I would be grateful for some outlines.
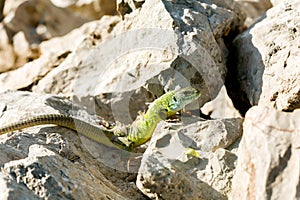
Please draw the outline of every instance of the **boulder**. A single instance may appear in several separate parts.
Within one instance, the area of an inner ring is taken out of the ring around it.
[[[41,42],[57,36],[61,36],[80,26],[89,21],[99,19],[106,14],[116,14],[116,5],[114,1],[108,0],[79,1],[41,0],[6,0],[4,8],[4,18],[0,25],[0,73],[18,68],[28,62],[39,58],[41,53],[42,54],[46,52],[40,51],[39,45]]]
[[[233,180],[231,199],[238,199],[242,200],[251,199],[300,199],[300,161],[299,147],[300,141],[300,126],[299,122],[300,116],[300,110],[296,110],[291,113],[287,113],[270,108],[261,106],[255,106],[248,111],[245,118],[244,127],[244,131],[238,151],[238,161],[235,174]]]
[[[12,45],[11,44],[8,33],[7,33],[5,28],[1,22],[0,25],[0,64],[0,73],[3,72],[7,71],[11,69],[15,68],[15,60],[14,49]]]
[[[26,88],[30,89],[33,85],[55,68],[61,64],[69,55],[71,53],[77,49],[81,44],[84,41],[90,36],[84,33],[89,33],[94,36],[99,35],[103,38],[108,37],[107,30],[121,19],[115,16],[116,17],[105,17],[100,20],[87,23],[78,29],[71,31],[68,35],[61,37],[57,37],[52,39],[48,41],[42,42],[39,47],[41,52],[41,56],[37,59],[24,65],[16,70],[12,70],[8,72],[0,74],[0,92],[6,91],[10,89],[13,90]],[[57,94],[61,93],[60,91],[56,91]],[[8,47],[5,51],[9,51]],[[9,57],[7,57],[7,61],[9,61]]]
[[[250,26],[252,24],[265,13],[268,9],[272,7],[270,0],[235,0],[239,5],[240,3],[242,10],[246,13],[247,19],[246,17],[245,24],[246,26]]]
[[[237,109],[234,106],[231,99],[229,97],[226,89],[224,85],[215,99],[211,101],[206,103],[201,109],[202,113],[212,118],[217,118],[221,119],[226,118],[234,118],[241,117],[241,115]]]
[[[237,83],[233,84],[233,80],[228,81],[228,87],[229,93],[232,98],[235,105],[245,114],[248,108],[254,105],[260,105],[273,107],[279,110],[288,111],[292,111],[300,107],[300,87],[299,54],[299,50],[298,46],[300,38],[300,30],[298,26],[300,22],[299,14],[300,2],[296,1],[284,1],[269,10],[259,21],[237,37],[233,42],[233,47],[229,61],[229,79],[233,77]]]
[[[235,154],[237,146],[238,140],[242,133],[242,125],[243,119],[237,118],[218,120],[213,120],[193,122],[198,119],[187,117],[183,117],[181,121],[189,124],[180,127],[170,124],[161,123],[155,132],[146,151],[143,156],[136,183],[140,190],[149,197],[153,199],[226,199],[231,189],[231,180],[234,174],[237,156]],[[188,153],[187,148],[193,148],[200,154],[199,158],[193,156]]]
[[[231,1],[211,1],[204,3],[197,1],[185,1],[181,2],[157,0],[153,1],[147,1],[139,8],[126,15],[122,22],[111,26],[110,33],[111,37],[105,40],[94,37],[87,38],[76,50],[71,52],[63,62],[39,81],[33,91],[51,93],[60,93],[85,106],[102,116],[99,104],[102,108],[110,105],[115,120],[130,124],[135,118],[138,111],[146,109],[145,103],[150,101],[167,91],[191,85],[201,90],[202,95],[198,105],[194,109],[215,98],[223,85],[226,72],[226,59],[227,53],[222,36],[230,30],[237,31],[241,29],[244,17],[237,5]]]
[[[6,199],[99,199],[145,199],[143,195],[138,190],[134,183],[137,174],[132,172],[136,172],[139,165],[138,159],[133,159],[134,154],[130,154],[133,160],[129,163],[126,152],[116,150],[94,142],[84,137],[79,135],[74,131],[61,127],[50,125],[44,125],[27,128],[23,130],[5,134],[0,136],[0,184],[1,198]],[[95,126],[99,126],[97,117],[90,115],[77,105],[68,100],[54,95],[46,94],[44,95],[27,92],[7,92],[0,95],[0,128],[5,124],[16,122],[40,114],[55,114],[59,113],[72,116],[78,118]],[[128,174],[130,166],[135,167],[135,170]],[[98,157],[93,156],[98,153]],[[133,162],[137,166],[132,166]]]
[[[137,9],[141,7],[145,1],[146,0],[117,0],[117,10],[118,12],[122,17],[124,19],[125,14],[128,14],[132,12],[132,11]]]

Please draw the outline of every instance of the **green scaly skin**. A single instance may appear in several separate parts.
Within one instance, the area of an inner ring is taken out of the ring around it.
[[[38,125],[53,124],[72,129],[92,140],[112,147],[127,149],[127,150],[140,145],[148,141],[151,137],[158,123],[159,122],[174,114],[190,103],[196,100],[200,95],[199,91],[190,87],[168,92],[157,99],[150,105],[148,111],[144,114],[139,116],[132,124],[129,128],[129,133],[123,137],[119,137],[118,128],[120,127],[110,130],[104,129],[87,123],[72,117],[59,114],[45,114],[26,119],[0,128],[0,135],[9,132]]]
[[[132,146],[138,146],[148,141],[151,137],[158,123],[162,120],[168,119],[166,118],[175,114],[188,104],[196,100],[200,96],[200,92],[192,87],[187,87],[182,89],[168,92],[163,95],[154,101],[150,106],[148,110],[144,115],[140,115],[133,123],[130,128],[129,134],[128,134],[127,138],[131,143]]]

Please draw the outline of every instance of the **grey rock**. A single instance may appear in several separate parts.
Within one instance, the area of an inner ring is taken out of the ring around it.
[[[240,30],[244,17],[237,6],[231,1],[210,1],[203,3],[196,1],[174,1],[157,0],[153,1],[146,1],[141,8],[137,9],[125,16],[124,21],[113,26],[110,30],[111,37],[101,41],[90,38],[74,51],[53,71],[39,81],[34,91],[41,92],[60,93],[71,98],[77,102],[85,105],[98,114],[102,115],[98,105],[110,105],[115,120],[130,124],[136,116],[137,111],[146,109],[145,102],[153,100],[155,96],[159,96],[165,91],[190,85],[192,85],[202,91],[202,95],[195,109],[212,99],[216,97],[223,84],[226,71],[225,63],[227,53],[222,36],[230,30]],[[133,99],[139,99],[136,103]]]
[[[238,36],[233,42],[234,48],[231,58],[231,72],[237,70],[237,79],[240,86],[240,90],[230,97],[237,97],[238,100],[234,100],[234,104],[249,104],[249,106],[258,105],[270,106],[285,111],[292,111],[300,107],[300,73],[297,65],[299,58],[298,54],[299,50],[298,45],[300,38],[298,25],[300,20],[298,16],[299,14],[300,2],[296,1],[283,1],[283,2],[268,10],[265,16],[260,19],[260,21],[252,26],[246,31]],[[232,86],[237,83],[231,82]],[[246,97],[244,101],[242,97]]]
[[[34,199],[32,200],[41,199],[37,197],[35,197],[34,193],[27,188],[22,186],[22,185],[17,183],[15,179],[13,177],[9,177],[4,174],[5,173],[0,172],[0,185],[1,199]]]
[[[0,47],[1,45],[0,54],[0,73],[15,68],[15,61],[14,50],[11,44],[10,43],[10,39],[8,34],[3,24],[1,22],[0,24]]]
[[[150,142],[149,146],[144,154],[137,178],[137,185],[141,191],[149,197],[155,199],[227,199],[227,196],[231,190],[231,180],[234,174],[236,160],[237,156],[235,155],[236,147],[231,147],[240,136],[242,132],[242,120],[238,118],[236,119],[231,119],[204,121],[190,123],[196,119],[182,119],[190,124],[179,128],[174,125],[162,123],[156,130]],[[191,147],[200,153],[200,158],[193,157],[185,152]]]
[[[89,21],[100,19],[103,15],[108,14],[112,15],[115,11],[116,6],[115,2],[104,0],[78,1],[76,0],[71,2],[56,0],[31,0],[27,1],[23,0],[18,1],[10,0],[6,0],[4,11],[6,16],[3,21],[6,26],[14,33],[21,31],[23,31],[30,44],[34,43],[38,44],[42,41],[57,36],[61,36]],[[36,34],[31,34],[35,30]]]
[[[134,10],[138,9],[139,8],[144,4],[145,0],[117,0],[117,10],[118,12],[122,17],[124,19],[125,14],[129,14],[130,13]]]
[[[208,102],[202,107],[201,108],[202,113],[207,115],[211,117],[212,118],[234,118],[241,117],[241,115],[237,109],[234,106],[231,99],[229,97],[226,89],[224,85],[215,99],[209,102]]]
[[[205,170],[200,170],[197,175],[198,179],[207,183],[213,188],[219,192],[227,199],[231,191],[232,187],[232,179],[235,173],[235,170],[238,156],[234,153],[222,148],[219,148],[213,153],[208,157],[208,162],[205,168]],[[204,199],[216,199],[213,195]]]
[[[191,124],[179,129],[178,134],[179,136],[183,135],[186,137],[188,137],[196,143],[196,148],[202,151],[206,152],[215,151],[219,148],[226,148],[231,145],[235,141],[242,135],[242,126],[243,118],[232,118],[230,119],[217,119],[213,120],[201,121]]]
[[[14,58],[13,62],[3,63],[0,67],[0,72],[2,72],[20,67],[30,60],[33,60],[39,57],[40,53],[38,46],[41,42],[55,36],[63,35],[70,31],[75,27],[82,25],[86,20],[83,19],[69,11],[54,6],[50,1],[46,0],[14,1],[6,0],[4,10],[6,15],[1,23],[3,25],[4,29],[3,35],[7,34],[9,41],[9,43],[1,48],[2,49],[7,46],[15,50],[12,52],[1,50],[0,53],[4,55],[10,53],[9,55]],[[64,19],[70,19],[67,24]]]
[[[245,118],[244,127],[244,132],[238,152],[238,162],[233,180],[232,194],[231,199],[300,199],[300,194],[299,155],[300,133],[300,110],[296,110],[292,113],[286,113],[271,108],[260,106],[255,106],[248,111]]]
[[[107,37],[107,30],[110,25],[118,22],[121,19],[118,17],[105,17],[100,20],[88,23],[79,28],[72,31],[66,36],[54,38],[48,41],[43,42],[39,47],[42,53],[42,55],[37,59],[24,65],[16,70],[12,70],[8,72],[0,74],[0,92],[6,91],[10,89],[13,90],[30,87],[32,85],[54,69],[70,56],[71,52],[76,50],[81,43],[89,37],[83,33],[89,33],[93,35],[99,35],[103,38]],[[59,79],[64,82],[68,81],[68,76],[64,75],[64,79]],[[63,87],[63,83],[53,80],[57,84],[61,84]],[[62,91],[55,91],[55,93],[62,93]],[[9,49],[7,47],[7,52]]]
[[[241,9],[245,12],[247,17],[245,21],[245,25],[248,26],[249,26],[254,23],[257,19],[261,17],[266,11],[272,7],[270,0],[235,0],[240,6],[241,4]]]
[[[0,24],[0,72],[3,72],[16,69],[22,66],[29,61],[35,60],[46,52],[40,49],[39,45],[41,42],[57,36],[61,36],[80,26],[89,21],[99,19],[106,14],[116,14],[116,5],[114,1],[108,0],[77,1],[43,0],[5,0],[4,14],[5,16],[3,20]],[[48,65],[55,64],[48,60],[47,60]],[[41,67],[34,67],[35,70]],[[76,42],[75,39],[70,41]],[[52,47],[53,51],[56,47]]]
[[[46,125],[28,128],[23,130],[5,134],[0,136],[0,171],[1,197],[8,199],[38,199],[42,198],[47,199],[97,199],[101,198],[120,199],[145,199],[134,184],[136,174],[130,174],[124,169],[121,171],[122,166],[130,167],[125,153],[111,149],[100,144],[98,144],[78,135],[74,131],[64,128],[51,125]],[[96,127],[98,121],[96,117],[89,114],[81,108],[65,99],[54,95],[44,95],[27,92],[7,92],[0,95],[0,102],[4,105],[0,115],[0,126],[14,122],[35,115],[49,113],[59,113],[70,115],[95,125]],[[91,151],[95,151],[103,157],[94,157]],[[133,160],[130,164],[134,162],[138,165],[133,167],[137,168],[139,163]]]

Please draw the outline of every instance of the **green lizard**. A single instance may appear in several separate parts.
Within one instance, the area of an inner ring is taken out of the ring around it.
[[[191,87],[187,87],[182,89],[168,92],[163,95],[151,103],[146,113],[139,116],[137,118],[130,126],[126,128],[127,132],[120,135],[120,129],[122,132],[122,128],[118,127],[111,129],[100,128],[82,121],[73,117],[60,114],[45,114],[26,119],[0,128],[0,135],[9,132],[38,125],[53,124],[72,129],[92,140],[112,147],[127,148],[135,147],[148,141],[152,135],[154,130],[159,122],[174,114],[190,103],[196,100],[200,95],[199,91]]]

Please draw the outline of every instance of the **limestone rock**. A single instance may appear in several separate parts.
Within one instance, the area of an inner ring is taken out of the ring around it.
[[[78,135],[73,131],[65,128],[48,125],[26,128],[21,131],[17,131],[0,136],[0,189],[2,198],[13,199],[83,199],[144,199],[143,195],[140,193],[134,184],[136,174],[129,174],[124,171],[118,170],[117,166],[112,166],[109,161],[115,161],[114,165],[121,164],[120,158],[124,158],[124,153],[117,152],[113,155],[114,150],[86,139]],[[34,94],[29,92],[8,92],[0,95],[0,126],[20,120],[37,114],[54,113],[62,113],[74,116],[95,125],[97,121],[95,117],[90,115],[76,105],[65,99],[57,96],[49,95]],[[100,154],[101,152],[102,157],[95,158],[87,147],[92,148]],[[129,166],[126,161],[124,166]]]
[[[234,118],[241,117],[240,113],[237,110],[233,105],[233,104],[227,93],[225,86],[223,86],[220,91],[217,97],[213,100],[205,104],[201,109],[202,113],[209,116],[212,118]]]
[[[122,16],[123,19],[126,13],[127,14],[128,14],[132,12],[132,11],[137,9],[141,7],[145,1],[146,0],[117,0],[117,9],[118,13]]]
[[[40,50],[42,54],[39,58],[31,62],[27,63],[23,66],[15,70],[0,74],[0,92],[2,92],[11,89],[13,90],[16,89],[28,88],[47,74],[53,69],[62,63],[66,59],[67,59],[70,53],[76,50],[81,43],[92,35],[94,38],[97,35],[101,35],[102,38],[108,37],[107,34],[108,29],[114,24],[121,20],[119,17],[105,17],[98,21],[90,22],[77,29],[74,30],[67,35],[68,36],[54,38],[48,41],[43,42],[40,46]],[[56,93],[61,93],[61,91],[57,91]],[[67,81],[66,77],[63,81]],[[7,60],[9,61],[9,56]],[[6,50],[9,51],[9,48]]]
[[[0,62],[0,73],[14,68],[15,66],[15,61],[14,50],[10,42],[9,37],[9,36],[6,31],[4,26],[0,23]]]
[[[245,23],[246,26],[250,26],[252,24],[265,13],[268,9],[272,7],[270,0],[234,0],[241,5],[242,10],[246,13],[247,17]]]
[[[69,55],[67,59],[40,81],[35,88],[35,92],[61,93],[85,105],[101,115],[98,105],[111,105],[115,120],[130,124],[136,116],[137,110],[146,110],[145,102],[151,100],[169,90],[191,85],[201,90],[202,94],[197,108],[211,99],[215,98],[223,84],[226,71],[225,63],[227,52],[222,37],[229,30],[240,30],[244,17],[237,6],[231,1],[211,1],[204,3],[197,1],[176,1],[157,0],[153,1],[146,1],[141,8],[136,10],[125,16],[124,21],[111,28],[111,38],[99,42],[93,38],[84,41],[81,46]]]
[[[2,22],[5,28],[5,30],[8,34],[9,44],[14,50],[10,56],[14,57],[14,63],[9,63],[0,69],[1,72],[19,67],[31,60],[36,59],[39,55],[39,50],[37,46],[42,41],[50,38],[54,36],[62,35],[79,26],[83,24],[86,20],[83,19],[75,15],[71,12],[54,6],[49,0],[36,0],[22,1],[24,0],[16,1],[6,0],[4,9],[5,17]],[[67,23],[64,19],[69,19]],[[23,48],[19,48],[21,43]],[[19,37],[23,34],[23,38]]]
[[[61,5],[58,0],[53,0],[53,5],[50,0],[5,0],[4,15],[6,16],[0,24],[0,72],[3,72],[17,68],[39,57],[41,52],[38,45],[42,42],[56,36],[61,36],[80,26],[84,23],[96,19],[100,19],[105,14],[114,14],[116,7],[115,2],[110,0],[76,1],[68,2],[71,3],[66,5],[67,1],[60,1],[66,3]]]
[[[184,127],[178,130],[178,135],[183,135],[193,140],[196,144],[196,148],[202,151],[206,152],[215,151],[219,148],[226,148],[228,147],[241,136],[242,132],[242,122],[243,122],[242,118],[232,118],[228,119],[219,119],[203,121],[200,121]],[[185,141],[184,145],[188,145]],[[187,119],[181,119],[184,121]]]
[[[274,6],[282,2],[282,0],[270,0],[273,6]]]
[[[300,199],[300,167],[299,163],[300,156],[299,152],[300,136],[300,110],[296,110],[292,113],[286,113],[270,108],[257,106],[250,109],[247,113],[245,118],[243,135],[238,152],[238,162],[233,181],[232,195],[231,199]]]
[[[0,173],[0,186],[1,198],[4,199],[30,199],[37,200],[41,198],[35,197],[33,196],[31,191],[25,187],[21,187],[23,186],[12,182],[14,182],[14,181],[12,177],[8,177],[4,175],[1,171]],[[11,187],[12,186],[14,187]]]
[[[177,131],[175,125],[167,125],[157,128],[143,157],[137,180],[137,185],[142,192],[151,198],[160,199],[226,199],[231,189],[231,180],[234,174],[235,162],[237,158],[234,152],[236,147],[233,145],[242,132],[241,126],[243,120],[237,119],[202,121],[191,123],[194,119],[181,119],[192,124],[181,127]],[[186,148],[190,147],[196,149],[200,154],[200,158],[191,157],[190,155],[185,154]],[[231,149],[233,151],[226,150],[223,148]],[[163,122],[159,125],[163,126]]]
[[[251,106],[259,104],[260,105],[271,106],[279,110],[288,111],[292,111],[297,108],[300,108],[300,82],[299,59],[299,50],[298,45],[300,41],[300,30],[298,25],[300,21],[299,15],[300,1],[284,1],[266,12],[267,13],[260,21],[238,36],[233,42],[234,48],[230,57],[230,71],[233,72],[237,71],[236,77],[240,85],[240,89],[234,88],[237,84],[230,81],[232,86],[227,85],[232,88],[228,90],[236,90],[231,95],[236,106],[243,105]]]
[[[87,19],[87,21],[99,19],[103,16],[106,15],[115,15],[116,13],[116,2],[111,0],[50,0],[55,6],[63,8],[69,11],[71,11],[75,14],[78,15],[83,18]]]

